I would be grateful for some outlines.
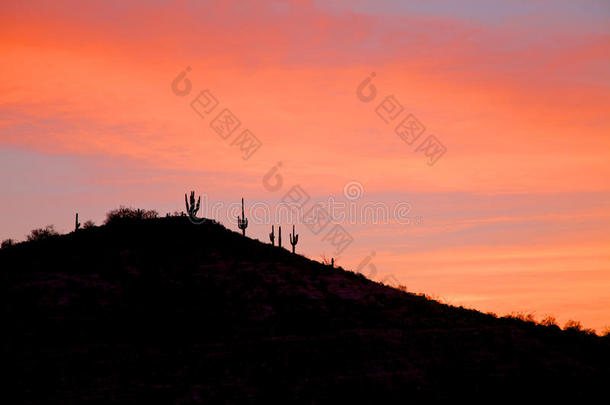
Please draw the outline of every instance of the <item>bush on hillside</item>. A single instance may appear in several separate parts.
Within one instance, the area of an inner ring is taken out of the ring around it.
[[[120,208],[112,210],[108,212],[106,217],[105,224],[110,224],[129,221],[135,221],[149,219],[158,218],[158,213],[156,210],[134,209],[135,208],[121,206]]]
[[[95,227],[95,223],[91,220],[87,220],[83,225],[83,228],[86,229],[90,228]]]
[[[570,320],[568,320],[564,326],[564,330],[567,331],[576,332],[580,332],[589,335],[595,335],[595,330],[587,328],[583,328],[582,324],[578,321]]]
[[[27,236],[27,240],[30,241],[35,241],[47,239],[53,236],[59,235],[57,234],[59,233],[55,230],[54,225],[49,225],[44,228],[40,228],[32,230],[29,236]]]
[[[15,245],[15,241],[13,239],[9,238],[2,241],[1,245],[0,245],[2,249],[4,249]]]

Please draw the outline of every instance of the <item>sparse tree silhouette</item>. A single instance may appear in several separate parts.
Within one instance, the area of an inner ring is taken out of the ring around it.
[[[555,317],[551,315],[546,315],[540,322],[540,324],[544,326],[557,326],[557,322]]]
[[[322,254],[321,256],[321,260],[322,264],[326,265],[330,265],[330,266],[334,267],[334,258],[329,259],[324,255],[326,254]]]
[[[120,208],[112,210],[108,212],[106,217],[105,224],[110,224],[119,222],[140,220],[147,219],[157,218],[159,213],[155,210],[133,209],[135,208],[121,206]]]
[[[35,241],[47,239],[50,237],[58,235],[58,232],[55,230],[54,225],[49,225],[44,228],[39,228],[32,230],[29,236],[27,236],[27,240],[30,241]]]
[[[578,331],[582,330],[582,324],[578,321],[573,320],[569,320],[565,323],[564,328],[564,330],[571,330]]]
[[[88,220],[83,224],[83,228],[86,229],[90,228],[95,227],[95,225],[94,221],[90,220]]]
[[[15,242],[13,239],[9,238],[4,240],[3,240],[0,246],[0,247],[4,249],[9,247],[14,246]]]
[[[568,320],[564,326],[564,330],[574,332],[581,332],[585,334],[589,334],[590,335],[595,334],[595,330],[587,328],[583,328],[583,327],[580,321]]]
[[[512,312],[505,317],[509,318],[516,319],[527,322],[535,323],[535,319],[533,314],[529,313],[519,312]]]

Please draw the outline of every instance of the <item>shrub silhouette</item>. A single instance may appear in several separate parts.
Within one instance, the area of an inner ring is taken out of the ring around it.
[[[111,224],[123,222],[129,222],[141,220],[151,219],[158,218],[158,213],[156,210],[134,209],[135,208],[121,206],[120,208],[112,210],[108,212],[106,217],[105,224]]]
[[[546,315],[540,322],[540,324],[544,326],[558,326],[557,322],[555,317],[551,315]]]
[[[522,321],[531,323],[535,323],[535,319],[533,314],[529,313],[517,312],[511,312],[511,313],[505,316],[505,318],[514,319]]]
[[[95,227],[95,223],[91,220],[87,220],[84,224],[83,226],[85,229]]]
[[[32,230],[29,236],[27,236],[27,240],[30,241],[35,241],[47,239],[53,236],[59,235],[57,234],[59,233],[55,230],[54,225],[49,225],[44,228],[40,228]]]
[[[578,331],[582,330],[582,326],[580,322],[579,321],[569,320],[568,320],[564,326],[564,329],[567,330],[571,330]]]
[[[593,335],[595,334],[595,330],[587,328],[583,328],[581,323],[579,322],[581,321],[568,320],[564,326],[564,330],[572,332],[580,332],[589,335]]]
[[[15,243],[16,242],[12,239],[10,238],[2,241],[1,246],[2,249],[10,247],[14,245]]]
[[[321,257],[321,263],[325,265],[329,265],[333,264],[334,266],[334,260],[329,259],[324,255],[326,254],[323,254],[319,257]]]

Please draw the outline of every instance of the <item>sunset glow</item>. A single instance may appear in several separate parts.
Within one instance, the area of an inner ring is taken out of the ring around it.
[[[0,238],[24,239],[31,229],[53,223],[60,232],[71,232],[75,211],[101,225],[108,210],[123,205],[155,209],[161,214],[184,210],[184,192],[195,189],[210,204],[219,203],[216,220],[237,231],[235,206],[244,196],[248,211],[258,202],[272,211],[296,184],[310,196],[305,210],[315,202],[341,202],[361,213],[363,205],[379,203],[395,214],[396,206],[409,208],[405,220],[338,221],[354,240],[340,254],[324,237],[328,230],[315,234],[302,222],[277,220],[287,228],[297,222],[300,253],[312,258],[333,257],[346,269],[357,269],[377,280],[387,279],[454,304],[500,314],[521,312],[555,316],[561,325],[572,318],[599,332],[610,323],[610,4],[605,1],[500,1],[493,10],[484,0],[412,2],[386,0],[334,1],[293,0],[197,1],[3,1],[0,5],[0,190]],[[396,125],[410,113],[426,128],[411,146],[395,133]],[[225,107],[241,121],[237,130],[224,140],[210,125]],[[431,134],[447,149],[433,165],[419,146]],[[377,109],[391,95],[404,109],[396,119],[386,124]],[[236,139],[247,128],[263,145],[246,159]],[[191,103],[206,89],[219,103],[209,114],[198,115]],[[250,220],[249,236],[267,242],[272,222]],[[357,95],[357,87],[374,72],[375,99],[364,103]],[[193,88],[178,95],[171,83],[184,71]],[[271,190],[265,177],[280,162],[281,187]],[[349,182],[360,188],[355,199],[345,194]]]

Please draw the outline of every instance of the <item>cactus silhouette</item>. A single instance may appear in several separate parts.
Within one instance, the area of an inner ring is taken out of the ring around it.
[[[243,233],[243,236],[246,236],[245,231],[248,225],[248,220],[249,219],[245,218],[244,211],[244,200],[242,197],[242,215],[241,219],[238,215],[238,225],[239,229],[241,229]]]
[[[80,224],[78,220],[78,215],[79,217],[78,213],[76,213],[75,222],[75,231],[77,231],[80,227],[81,224]]]
[[[273,246],[274,246],[275,235],[274,232],[274,227],[272,224],[272,231],[273,232],[269,233],[269,237],[271,241]]]
[[[189,201],[187,199],[187,195],[185,192],[185,199],[186,209],[190,217],[195,217],[200,207],[200,202],[201,198],[200,195],[196,203],[195,202],[195,192],[191,190],[190,199],[190,204],[189,206]]]
[[[278,235],[278,246],[281,247],[282,247],[281,230],[281,226],[277,227],[279,228]]]
[[[295,251],[295,247],[297,244],[299,235],[295,233],[295,227],[293,223],[293,231],[290,235],[289,233],[290,244],[292,245],[292,252],[294,255]]]

